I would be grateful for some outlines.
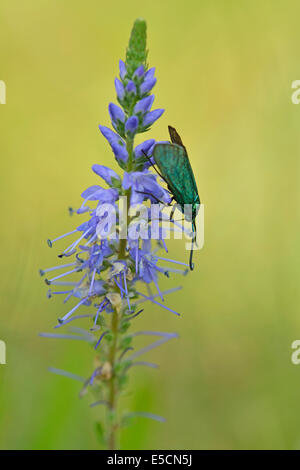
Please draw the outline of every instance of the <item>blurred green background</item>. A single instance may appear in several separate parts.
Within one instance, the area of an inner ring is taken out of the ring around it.
[[[300,107],[291,103],[291,82],[300,78],[299,41],[299,1],[187,1],[117,2],[66,0],[2,0],[0,7],[0,77],[7,85],[7,105],[0,105],[1,127],[1,198],[2,202],[1,245],[1,299],[0,338],[7,343],[7,365],[0,365],[0,448],[5,449],[97,449],[94,426],[102,411],[88,406],[92,398],[78,399],[80,384],[47,372],[48,365],[87,375],[92,368],[93,352],[85,343],[43,339],[37,336],[40,331],[51,331],[57,317],[65,311],[60,299],[46,300],[46,287],[38,274],[38,268],[56,265],[57,248],[49,250],[45,240],[72,229],[77,220],[68,216],[67,207],[79,205],[81,190],[99,181],[89,168],[94,163],[116,166],[109,147],[97,128],[99,123],[109,125],[107,104],[115,99],[113,81],[118,69],[118,59],[124,57],[131,26],[136,17],[143,16],[148,22],[149,64],[157,68],[156,107],[164,107],[167,111],[147,136],[165,141],[168,123],[177,127],[188,149],[202,200],[205,204],[205,247],[195,255],[196,271],[179,281],[185,289],[169,297],[168,304],[183,314],[181,319],[150,304],[136,323],[136,329],[155,329],[179,332],[181,338],[147,354],[146,359],[160,362],[160,370],[132,369],[130,385],[131,394],[123,404],[129,409],[148,411],[167,417],[165,425],[139,418],[121,435],[122,448],[249,449],[300,449],[300,368],[291,363],[291,342],[300,338],[299,286],[299,135]],[[182,243],[173,241],[169,253],[187,260]]]

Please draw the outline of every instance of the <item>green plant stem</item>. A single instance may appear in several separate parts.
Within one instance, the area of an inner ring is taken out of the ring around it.
[[[115,376],[113,372],[113,368],[114,366],[117,347],[118,328],[119,322],[119,318],[118,313],[115,308],[112,313],[111,330],[113,335],[113,339],[109,357],[109,361],[112,367],[112,376],[110,380],[109,391],[109,402],[110,410],[114,415],[116,411],[116,397],[117,399],[116,389]],[[115,450],[116,446],[116,434],[117,426],[115,420],[115,416],[112,416],[112,421],[110,424],[110,430],[108,440],[108,446],[110,450]]]
[[[116,357],[118,342],[118,338],[120,315],[116,309],[112,313],[111,326],[111,330],[113,338],[109,354],[109,363],[111,364],[112,372],[112,377],[110,378],[109,389],[109,397],[108,399],[110,411],[113,415],[110,421],[110,428],[108,438],[108,447],[111,451],[116,449],[116,434],[118,427],[118,423],[116,422],[117,400],[117,394],[116,377],[114,373],[114,368]],[[128,162],[128,171],[132,171],[133,161],[133,139],[128,137],[126,144],[129,157]],[[127,239],[120,239],[119,259],[124,259],[126,256],[126,247]],[[131,188],[125,192],[128,201],[130,201],[131,193]],[[127,212],[127,227],[130,221],[128,211]]]

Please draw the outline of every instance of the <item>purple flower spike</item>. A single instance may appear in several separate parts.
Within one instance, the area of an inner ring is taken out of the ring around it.
[[[148,78],[150,79],[145,79],[145,81],[141,84],[140,88],[140,92],[142,96],[143,95],[151,91],[151,90],[154,86],[156,83],[156,78]]]
[[[100,125],[99,129],[109,144],[118,165],[122,170],[122,175],[107,166],[98,163],[92,166],[93,172],[103,180],[103,185],[93,184],[81,192],[82,199],[78,209],[69,208],[70,215],[82,218],[67,233],[48,240],[48,245],[61,244],[57,257],[70,260],[55,266],[40,270],[40,276],[53,272],[54,276],[46,276],[45,282],[50,287],[47,297],[63,297],[63,303],[72,303],[66,314],[59,317],[57,328],[66,328],[71,321],[74,326],[79,319],[83,324],[73,328],[75,334],[65,334],[41,333],[44,337],[83,340],[99,351],[99,362],[86,377],[80,377],[76,374],[56,369],[51,371],[79,380],[84,384],[79,396],[88,392],[89,387],[97,388],[101,385],[101,399],[96,403],[107,403],[111,418],[108,422],[108,428],[103,430],[110,443],[119,422],[118,397],[126,383],[120,380],[132,365],[155,367],[153,363],[145,361],[132,361],[178,335],[149,330],[128,333],[127,328],[143,310],[139,304],[146,302],[178,315],[176,311],[166,305],[166,295],[180,289],[176,287],[161,291],[160,278],[178,274],[185,275],[187,271],[174,266],[176,261],[159,255],[159,249],[168,253],[166,242],[172,232],[191,233],[178,220],[173,220],[165,210],[172,200],[172,193],[154,171],[154,147],[160,142],[154,139],[148,139],[137,145],[135,135],[144,133],[164,113],[163,109],[152,110],[154,97],[151,91],[156,82],[154,67],[147,71],[146,25],[143,19],[136,19],[126,53],[126,61],[119,60],[119,77],[114,80],[117,97],[115,103],[109,102],[108,109],[111,122],[110,127]],[[157,340],[140,349],[135,349],[134,337],[139,335],[158,336]],[[156,415],[145,412],[138,412],[142,416],[162,420]],[[146,294],[137,290],[140,283],[147,289]],[[111,377],[115,378],[113,398]],[[130,356],[123,357],[129,350],[135,350]],[[179,265],[189,266],[179,261]]]
[[[135,116],[131,116],[127,121],[125,125],[125,130],[127,134],[128,132],[134,134],[136,131],[138,127],[138,122],[139,124],[138,118]]]
[[[133,77],[136,77],[141,78],[144,74],[145,70],[144,65],[142,65],[138,67],[135,71],[133,75]]]
[[[113,170],[103,165],[98,164],[94,164],[92,167],[92,170],[99,176],[109,185],[113,184],[112,183],[112,178],[120,181],[120,178],[118,174]]]
[[[135,96],[136,92],[136,87],[135,83],[131,80],[130,80],[127,85],[126,87],[126,91],[130,94],[134,94]]]
[[[164,113],[164,109],[158,109],[147,113],[147,114],[144,119],[143,124],[144,127],[147,127],[152,125],[155,121],[159,119],[162,114]]]
[[[118,106],[113,103],[110,103],[108,107],[109,112],[111,120],[113,123],[118,124],[118,121],[125,123],[125,115],[122,109]]]
[[[115,87],[118,99],[121,101],[122,101],[125,95],[125,90],[123,85],[121,81],[117,78],[115,78]]]
[[[125,77],[127,72],[125,64],[122,60],[119,60],[119,65],[120,77],[123,81]]]
[[[140,112],[143,113],[150,111],[152,105],[154,100],[154,95],[151,95],[144,98],[137,102],[137,103],[135,106],[134,111],[136,114]]]

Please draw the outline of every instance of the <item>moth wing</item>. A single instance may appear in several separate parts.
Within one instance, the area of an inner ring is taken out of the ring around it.
[[[164,178],[165,178],[174,197],[177,202],[182,205],[187,204],[191,204],[195,201],[195,197],[198,195],[198,191],[192,169],[185,148],[176,144],[157,144],[154,148],[153,155],[154,159]]]
[[[153,151],[153,156],[156,164],[160,170],[163,177],[167,183],[170,190],[176,201],[180,204],[182,199],[181,192],[180,188],[175,185],[172,174],[174,169],[174,153],[173,149],[174,145],[172,144],[156,144]]]

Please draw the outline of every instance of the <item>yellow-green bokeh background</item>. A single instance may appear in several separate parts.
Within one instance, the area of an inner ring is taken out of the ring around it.
[[[12,449],[85,449],[98,448],[92,427],[102,411],[89,408],[90,399],[78,400],[78,383],[47,373],[48,365],[87,375],[91,371],[93,352],[86,344],[38,338],[38,331],[50,331],[56,319],[64,310],[61,299],[46,300],[46,287],[38,275],[38,268],[55,265],[57,250],[47,248],[45,240],[72,229],[76,221],[67,215],[67,206],[79,204],[81,190],[99,181],[89,168],[96,162],[116,166],[108,145],[97,129],[98,123],[109,125],[107,106],[114,98],[113,79],[117,72],[118,59],[123,57],[132,23],[137,16],[144,16],[148,23],[149,63],[157,68],[156,105],[167,109],[148,136],[165,140],[167,124],[173,124],[180,132],[188,149],[205,207],[205,248],[195,256],[196,268],[192,274],[178,281],[185,287],[183,291],[170,297],[167,303],[183,313],[182,319],[150,305],[134,327],[180,332],[180,338],[149,354],[146,359],[160,362],[160,370],[133,368],[130,385],[132,392],[126,403],[129,409],[149,411],[166,416],[167,422],[162,424],[140,419],[122,434],[122,448],[210,448],[273,448],[296,449],[300,447],[300,367],[291,364],[291,342],[300,338],[299,286],[299,138],[300,107],[291,103],[291,82],[300,78],[299,40],[299,2],[290,0],[216,1],[142,1],[63,0],[2,0],[0,8],[0,78],[7,84],[7,105],[0,105],[1,133],[1,299],[0,338],[7,343],[7,365],[0,367],[0,447]],[[181,242],[172,242],[170,251],[174,258],[183,249]]]

